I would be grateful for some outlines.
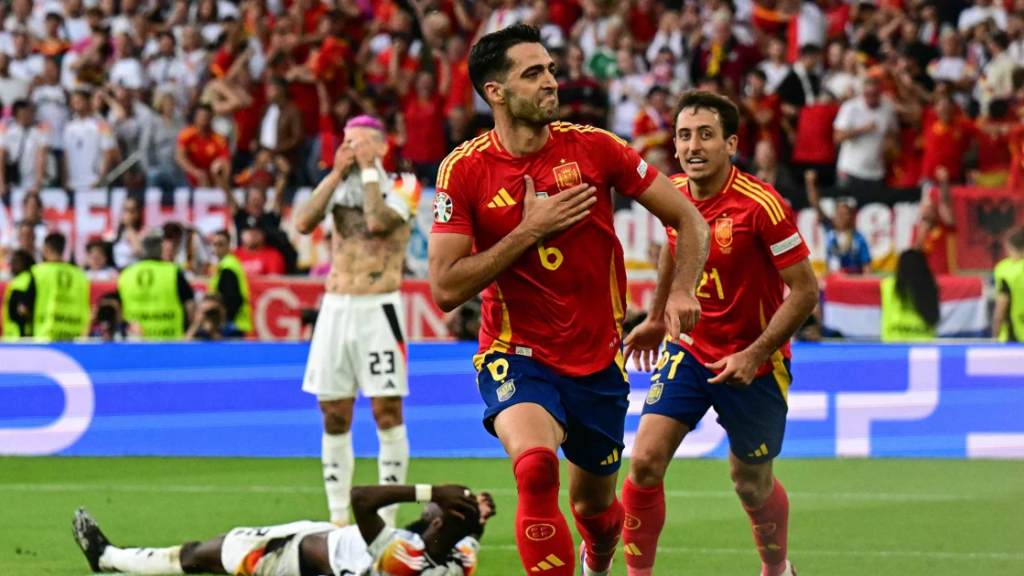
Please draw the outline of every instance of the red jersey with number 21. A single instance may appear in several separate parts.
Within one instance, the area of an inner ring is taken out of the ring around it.
[[[705,218],[711,230],[710,251],[697,293],[702,312],[697,326],[688,335],[692,343],[683,338],[680,344],[702,363],[712,363],[745,349],[760,336],[782,303],[785,285],[779,271],[808,257],[810,253],[796,226],[792,210],[773,187],[733,167],[727,183],[721,192],[705,200],[694,200],[690,194],[685,174],[673,176],[672,181],[693,203]],[[788,341],[757,371],[757,377],[772,372],[783,359],[792,357]],[[667,230],[673,256],[676,248],[676,231],[669,226]]]
[[[554,196],[583,182],[597,187],[596,202],[587,218],[569,229],[530,248],[483,292],[480,352],[500,352],[530,357],[561,376],[584,376],[604,370],[621,357],[621,325],[624,317],[626,279],[622,248],[615,233],[611,189],[631,198],[639,197],[653,182],[657,171],[646,164],[628,144],[616,136],[593,127],[557,122],[549,125],[550,137],[541,150],[519,158],[506,152],[493,131],[461,145],[441,163],[435,196],[433,233],[455,233],[474,237],[473,253],[486,251],[511,232],[522,220],[526,174],[533,179],[536,192]]]

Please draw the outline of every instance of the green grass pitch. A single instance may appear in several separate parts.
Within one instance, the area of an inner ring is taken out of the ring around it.
[[[917,460],[780,460],[776,465],[776,474],[787,487],[791,501],[790,556],[803,576],[1024,576],[1024,462]],[[302,519],[325,519],[326,511],[318,461],[305,459],[5,458],[0,458],[0,576],[82,576],[90,571],[70,536],[70,521],[76,506],[87,506],[116,545],[163,546],[214,536],[236,526],[260,526]],[[759,566],[747,520],[731,490],[724,460],[678,460],[672,465],[667,482],[668,521],[661,542],[656,573],[665,576],[756,576]],[[523,575],[514,546],[515,491],[509,463],[501,460],[413,460],[410,481],[438,483],[458,482],[493,491],[500,514],[489,523],[480,557],[480,576]],[[376,462],[362,459],[357,464],[356,483],[376,482]],[[401,521],[409,521],[417,512],[412,504],[402,508]],[[612,574],[626,574],[621,549]]]

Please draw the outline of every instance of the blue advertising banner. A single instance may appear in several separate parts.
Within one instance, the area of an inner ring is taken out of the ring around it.
[[[109,456],[126,455],[193,456],[319,457],[322,420],[314,398],[300,390],[309,345],[298,343],[225,343],[221,344],[94,344],[0,347],[0,454]],[[893,346],[848,344],[794,345],[794,381],[789,394],[790,412],[783,457],[869,457],[1024,458],[1024,347],[987,345]],[[415,344],[410,347],[410,392],[405,411],[413,457],[505,457],[499,442],[487,434],[479,422],[483,409],[470,360],[474,344]],[[678,457],[725,457],[729,444],[712,411],[683,443]],[[376,456],[377,440],[367,400],[358,400],[353,434],[357,456]],[[627,456],[649,385],[647,374],[631,373],[630,413],[627,423]]]

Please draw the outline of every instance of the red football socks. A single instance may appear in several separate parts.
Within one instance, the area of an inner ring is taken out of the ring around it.
[[[569,527],[559,507],[559,462],[555,452],[547,448],[534,448],[521,453],[514,463],[514,474],[517,482],[518,502],[516,517],[516,538],[518,550],[527,575],[542,573],[546,576],[573,576],[575,569],[575,551]]]
[[[650,576],[654,565],[658,540],[665,523],[665,499],[663,483],[647,489],[637,487],[627,478],[622,489],[622,500],[625,510],[625,519],[622,533],[628,576]]]
[[[773,490],[770,496],[759,508],[751,509],[744,507],[750,517],[755,542],[762,560],[762,576],[779,576],[786,568],[789,506],[788,497],[782,484],[775,478]]]
[[[616,498],[608,509],[596,515],[587,517],[580,516],[573,506],[573,512],[577,529],[583,539],[586,550],[586,561],[589,568],[594,572],[604,572],[608,570],[616,551],[625,516],[623,506]]]

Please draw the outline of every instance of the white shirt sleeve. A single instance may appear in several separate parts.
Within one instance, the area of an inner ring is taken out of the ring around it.
[[[853,101],[848,101],[842,104],[834,121],[833,128],[836,130],[850,130],[854,128],[853,123],[854,118],[853,117],[852,108],[849,103]]]

